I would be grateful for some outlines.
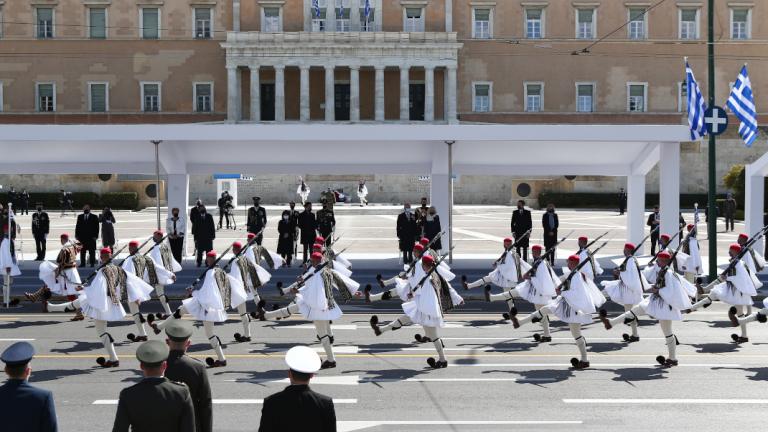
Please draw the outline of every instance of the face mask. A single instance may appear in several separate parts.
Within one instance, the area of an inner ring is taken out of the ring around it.
[[[89,211],[91,210],[88,209],[84,210],[85,215],[86,214],[88,214],[91,212]]]
[[[42,208],[37,208],[38,213],[39,212],[42,212]]]
[[[179,214],[176,212],[174,212],[173,215],[174,218],[177,218]]]
[[[547,212],[550,213],[554,213],[554,209],[547,209]]]
[[[287,221],[289,218],[289,216],[285,215],[284,217],[283,215],[283,220]]]
[[[407,213],[410,213],[411,212],[411,208],[410,207],[406,207],[405,209],[404,207],[404,211]]]

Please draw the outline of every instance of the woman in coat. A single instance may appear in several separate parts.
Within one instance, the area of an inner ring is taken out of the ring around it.
[[[105,207],[102,212],[99,216],[99,222],[101,223],[102,243],[103,247],[108,247],[112,248],[116,242],[115,238],[114,223],[116,222],[112,212],[109,207]]]
[[[287,266],[290,267],[293,253],[294,252],[293,247],[295,231],[294,227],[290,220],[291,212],[285,209],[282,213],[281,219],[278,223],[278,233],[279,235],[277,248],[277,252],[285,261]]]

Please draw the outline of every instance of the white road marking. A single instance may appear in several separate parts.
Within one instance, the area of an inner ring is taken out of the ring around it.
[[[382,426],[483,426],[493,426],[534,425],[582,425],[583,421],[566,420],[562,421],[554,420],[531,420],[493,421],[489,420],[475,421],[448,421],[444,420],[432,421],[399,421],[396,420],[392,421],[337,421],[337,427],[339,432],[350,432]]]
[[[263,404],[264,399],[213,399],[213,404],[223,405],[240,404]],[[118,405],[118,400],[110,399],[112,400],[95,400],[92,405]],[[334,404],[357,404],[359,400],[355,399],[337,399],[333,399]]]
[[[571,367],[570,363],[482,363],[465,364],[455,363],[449,363],[448,367],[499,367],[503,368],[532,367]],[[591,362],[591,368],[600,367],[658,367],[658,363],[597,363]],[[695,367],[710,368],[736,368],[742,366],[738,364],[717,363],[705,364],[685,364],[681,363],[678,367],[687,367],[691,368]]]
[[[319,375],[312,378],[312,385],[332,385],[355,386],[360,384],[360,377],[356,375],[352,376],[325,376]],[[273,380],[266,379],[254,380],[245,380],[229,379],[224,381],[231,382],[245,382],[263,384],[288,384],[290,379],[286,378],[285,379]]]
[[[29,338],[0,338],[0,342],[12,342],[27,341],[29,342],[34,341],[37,339]]]
[[[554,378],[449,378],[422,378],[418,377],[402,378],[362,378],[358,375],[350,376],[326,376],[318,375],[312,379],[312,385],[326,385],[355,386],[368,383],[414,383],[447,382],[451,383],[462,382],[527,382],[534,381],[541,382],[547,382],[554,381]],[[288,378],[283,379],[266,379],[248,380],[228,379],[223,381],[230,382],[245,382],[259,384],[289,384]]]
[[[453,232],[455,233],[459,233],[470,236],[470,237],[502,243],[503,241],[503,237],[496,236],[483,233],[475,231],[459,228],[454,227]],[[456,241],[457,239],[453,239]]]
[[[768,404],[768,399],[687,399],[683,398],[677,399],[673,398],[659,399],[652,399],[562,399],[563,402],[569,404]]]
[[[301,324],[303,325],[298,325],[278,326],[274,329],[281,329],[279,330],[289,329],[287,330],[293,329],[310,330],[315,330],[315,325],[307,325]],[[357,330],[358,326],[354,324],[350,325],[342,324],[334,324],[330,326],[332,330]]]

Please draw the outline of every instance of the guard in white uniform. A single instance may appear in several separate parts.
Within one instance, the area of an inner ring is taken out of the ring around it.
[[[297,193],[300,197],[302,205],[303,206],[304,206],[308,199],[308,197],[310,193],[310,188],[308,184],[300,177],[300,184],[297,189]]]
[[[694,224],[688,224],[686,228],[688,232],[688,234],[682,246],[682,252],[688,257],[680,269],[684,272],[685,279],[692,283],[695,283],[696,279],[703,271],[703,266],[700,251],[700,247],[696,236],[698,232]]]
[[[355,296],[360,296],[358,283],[333,268],[326,262],[322,268],[317,267],[323,262],[323,254],[319,252],[313,252],[311,256],[311,268],[298,280],[297,288],[287,287],[294,290],[296,294],[294,301],[284,308],[268,312],[264,310],[264,299],[259,304],[259,309],[256,317],[261,320],[285,319],[296,313],[301,313],[305,319],[313,321],[317,332],[317,336],[326,352],[326,359],[322,365],[322,369],[335,368],[336,362],[333,347],[334,339],[330,331],[331,321],[339,319],[343,314],[333,295],[333,288],[337,288],[345,302]],[[312,276],[319,271],[318,276]]]
[[[77,288],[82,283],[77,269],[77,258],[83,246],[77,241],[70,242],[68,234],[64,233],[60,237],[62,247],[59,252],[55,264],[47,261],[42,262],[39,267],[39,278],[45,285],[33,293],[25,293],[27,299],[34,302],[42,299],[43,305],[43,312],[47,312],[47,300],[54,294],[65,296],[69,301],[73,301],[77,299]],[[84,319],[81,311],[78,309],[73,321]]]
[[[176,279],[175,274],[156,264],[152,259],[139,253],[140,241],[132,240],[128,244],[129,252],[129,257],[123,261],[121,267],[128,273],[133,274],[154,288],[155,292],[158,292],[157,286],[163,286],[172,284]],[[139,311],[139,303],[135,302],[128,302],[129,310],[131,315],[138,330],[137,334],[130,333],[127,335],[128,339],[134,342],[142,342],[148,340],[146,330],[144,324],[146,320]]]
[[[762,285],[757,276],[765,267],[766,263],[765,259],[761,253],[755,251],[753,247],[749,246],[747,251],[743,256],[743,261],[749,271],[756,289],[759,289]],[[743,247],[747,246],[749,239],[748,235],[743,233],[738,236],[738,244]],[[747,309],[751,309],[751,305],[750,307]],[[751,314],[751,311],[747,312]]]
[[[162,230],[156,230],[153,234],[153,240],[155,243],[151,250],[149,255],[154,263],[155,267],[174,274],[182,270],[182,265],[175,260],[169,244],[164,238],[164,234]],[[165,286],[169,284],[155,284],[155,292],[163,308],[165,316],[157,318],[166,319],[171,312],[165,293]]]
[[[704,297],[689,308],[688,313],[695,311],[702,307],[707,308],[717,299],[735,307],[736,316],[744,317],[744,307],[753,305],[753,296],[757,295],[757,291],[751,277],[749,270],[738,256],[742,249],[737,243],[729,246],[729,254],[732,260],[725,272],[721,274],[714,282],[703,288]],[[747,334],[747,326],[744,322],[741,326],[741,335],[731,334],[732,340],[737,343],[744,343],[749,341]]]
[[[0,270],[3,274],[3,304],[11,304],[10,297],[11,286],[13,277],[21,275],[21,272],[18,266],[16,255],[16,250],[13,243],[14,234],[10,230],[17,225],[13,223],[10,225],[7,223],[3,225],[3,235],[0,239]],[[9,219],[13,222],[13,216],[12,209],[9,209]],[[14,304],[18,303],[17,300]]]
[[[246,302],[253,301],[256,305],[261,301],[260,297],[257,291],[258,288],[267,284],[271,278],[271,274],[257,264],[250,258],[244,254],[240,254],[243,246],[240,242],[234,242],[232,248],[233,253],[237,256],[232,262],[229,275],[239,281],[245,289],[247,301],[239,305],[237,307],[237,311],[240,317],[243,328],[243,334],[235,333],[233,338],[238,342],[251,342],[251,330],[250,326],[251,318],[250,314],[246,311]]]
[[[579,249],[576,254],[580,259],[580,261],[589,260],[589,264],[585,265],[581,270],[583,274],[587,276],[587,279],[594,280],[595,276],[603,274],[603,270],[598,261],[589,250],[587,246],[589,240],[587,236],[580,236],[578,239],[578,243]],[[565,267],[562,271],[566,274],[570,272]]]
[[[370,320],[370,324],[377,337],[384,332],[397,330],[404,326],[415,324],[422,325],[425,332],[425,338],[433,342],[438,354],[438,359],[431,357],[427,359],[428,365],[433,368],[446,368],[448,363],[444,351],[444,345],[438,333],[438,328],[445,327],[444,314],[455,307],[463,304],[464,300],[451,286],[442,274],[443,270],[439,266],[433,271],[435,267],[435,260],[432,256],[426,255],[421,258],[421,269],[424,274],[413,288],[410,300],[402,304],[402,308],[405,314],[386,325],[379,326],[379,316],[373,315]]]
[[[58,304],[50,303],[48,307],[50,311],[56,312],[73,310],[77,308],[82,308],[83,313],[94,320],[95,329],[108,354],[109,360],[102,357],[97,358],[97,363],[104,368],[119,366],[119,361],[114,346],[114,339],[107,329],[107,322],[124,321],[126,314],[121,301],[139,304],[150,299],[153,287],[129,272],[111,262],[111,250],[108,246],[100,250],[100,258],[102,263],[106,263],[99,268],[96,275],[91,283],[86,287],[79,286],[80,293],[77,300]]]
[[[363,207],[364,205],[368,205],[368,202],[366,198],[368,194],[368,190],[364,180],[360,180],[358,185],[357,192],[360,202],[360,206]]]
[[[499,294],[490,294],[490,287],[486,287],[485,292],[486,301],[507,301],[509,311],[503,314],[504,319],[511,319],[511,316],[518,314],[514,302],[514,298],[521,298],[533,304],[536,311],[550,303],[555,295],[555,288],[559,285],[560,281],[551,265],[542,255],[543,247],[535,244],[532,248],[532,254],[534,261],[532,266],[528,266],[523,260],[521,264],[529,268],[522,276],[523,281],[515,287]],[[536,333],[532,336],[536,342],[552,342],[550,332],[549,317],[545,315],[541,319],[542,334]]]
[[[681,311],[690,308],[690,299],[689,295],[690,287],[685,287],[691,284],[669,267],[671,260],[671,254],[665,251],[656,254],[660,269],[654,276],[654,282],[648,291],[652,294],[629,311],[611,319],[607,319],[607,313],[604,309],[600,311],[600,319],[608,330],[620,322],[627,324],[637,320],[639,316],[646,315],[658,320],[663,333],[668,351],[668,358],[660,355],[655,358],[659,364],[666,367],[677,366],[676,351],[677,339],[672,330],[672,321],[681,321],[682,315]]]
[[[423,256],[424,246],[419,243],[415,243],[413,247],[413,263],[404,265],[404,270],[395,276],[384,281],[380,274],[376,276],[380,286],[383,288],[394,285],[394,287],[377,294],[370,294],[372,288],[370,284],[367,284],[364,291],[366,303],[369,303],[384,300],[388,300],[395,297],[399,297],[403,301],[410,301],[409,293],[411,288],[409,281],[414,278],[417,272],[421,271],[421,257]],[[443,269],[447,272],[447,267]]]
[[[587,355],[586,341],[581,331],[582,325],[592,323],[592,318],[591,314],[596,312],[598,308],[604,304],[606,299],[591,279],[581,271],[573,272],[582,261],[578,255],[571,255],[567,261],[569,271],[562,276],[563,281],[556,291],[557,297],[546,306],[539,309],[525,318],[518,320],[515,313],[510,315],[514,328],[518,328],[522,325],[532,322],[540,322],[544,316],[553,314],[562,321],[568,323],[569,328],[579,350],[580,358],[572,358],[571,363],[574,368],[580,370],[590,367]],[[581,268],[590,267],[589,262]]]
[[[634,256],[635,249],[635,245],[631,243],[625,243],[623,251],[625,258],[621,265],[614,269],[613,273],[616,280],[600,282],[608,297],[614,302],[623,306],[626,313],[634,307],[643,301],[643,293],[650,287],[650,283],[646,279],[641,270],[637,260]],[[630,324],[631,328],[631,334],[623,333],[623,340],[630,343],[640,341],[637,329],[637,321],[633,320]]]
[[[462,283],[465,290],[471,289],[492,283],[506,290],[514,287],[519,283],[523,281],[523,274],[530,270],[531,266],[520,258],[520,256],[514,251],[512,238],[508,237],[503,241],[504,251],[500,257],[492,263],[494,270],[486,276],[474,282],[468,283],[466,276],[462,276]]]
[[[255,233],[248,233],[247,238],[249,244],[252,244],[245,253],[247,257],[257,264],[270,270],[273,270],[281,267],[285,264],[285,260],[278,254],[270,251],[261,245],[252,240],[257,237]]]
[[[203,322],[205,334],[217,356],[215,360],[210,357],[206,358],[206,363],[210,368],[223,367],[227,365],[220,338],[214,334],[214,323],[222,323],[226,321],[228,308],[236,309],[246,301],[247,295],[241,282],[228,274],[221,268],[215,265],[217,256],[216,251],[209,251],[206,255],[206,264],[208,268],[200,289],[191,292],[191,296],[183,301],[181,306],[167,319],[158,323],[153,323],[152,316],[148,321],[158,335],[169,322],[175,319],[181,319],[183,315],[188,314]]]

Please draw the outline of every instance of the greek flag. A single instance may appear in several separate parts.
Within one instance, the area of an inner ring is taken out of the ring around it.
[[[321,13],[320,9],[319,0],[312,0],[312,5],[315,12],[315,17],[318,18],[319,18]]]
[[[687,109],[691,140],[694,141],[699,139],[706,135],[706,130],[704,120],[704,114],[707,108],[699,87],[695,79],[694,73],[686,60],[686,75],[687,97]]]
[[[366,22],[368,22],[368,19],[370,15],[371,9],[370,0],[365,0],[364,9],[364,15],[366,19]]]
[[[757,137],[758,131],[758,126],[751,83],[748,74],[746,65],[744,65],[731,91],[727,104],[728,107],[740,121],[739,133],[747,147],[751,147]]]

